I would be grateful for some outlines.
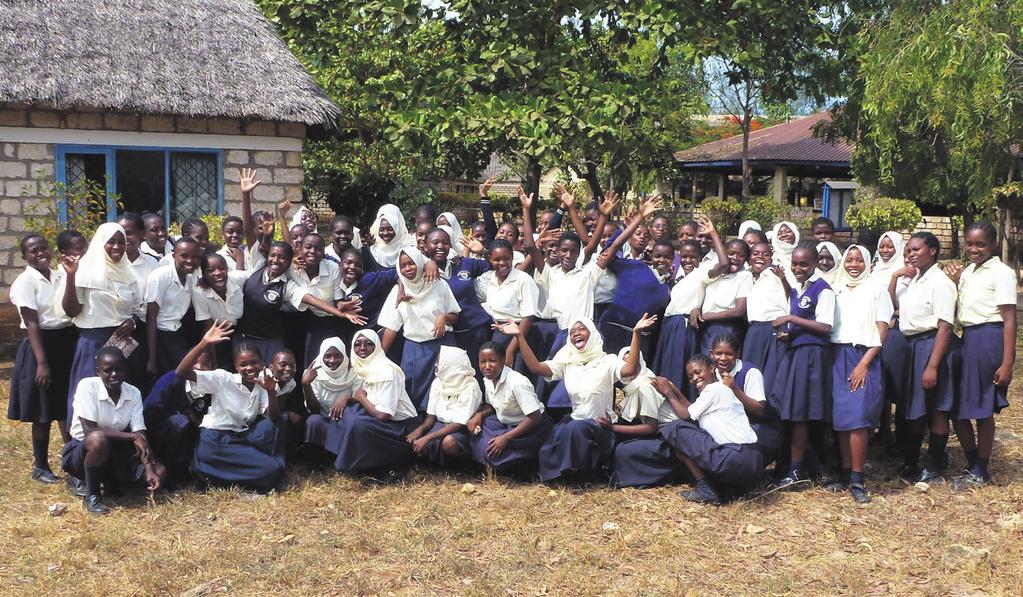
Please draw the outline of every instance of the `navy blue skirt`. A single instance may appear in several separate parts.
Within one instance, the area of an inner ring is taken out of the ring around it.
[[[945,357],[939,365],[936,386],[929,390],[924,389],[922,383],[922,375],[930,359],[936,339],[936,332],[931,331],[906,337],[907,347],[907,366],[904,379],[904,391],[898,395],[896,406],[896,417],[908,421],[915,421],[936,412],[951,413],[955,411],[955,384],[953,374],[953,354],[956,348],[951,345]]]
[[[187,474],[194,455],[197,442],[199,429],[185,414],[178,413],[161,420],[147,420],[147,437],[156,459],[167,467],[168,471],[175,475],[180,476]]]
[[[755,483],[763,473],[765,464],[761,451],[757,449],[755,444],[718,444],[709,433],[690,421],[680,420],[662,425],[660,433],[665,442],[677,451],[691,459],[699,468],[713,480],[730,485],[747,487]]]
[[[987,323],[963,328],[962,347],[962,357],[959,386],[959,400],[954,418],[961,420],[976,420],[989,418],[1008,406],[1007,386],[996,386],[993,382],[996,370],[1001,366],[1004,343],[1004,325],[1000,323]]]
[[[425,451],[422,455],[425,460],[442,467],[453,466],[463,464],[469,459],[471,453],[469,434],[464,428],[442,438],[433,440],[428,443]],[[445,453],[442,447],[442,442],[450,436],[456,443],[460,452],[460,456],[452,456]],[[448,424],[438,421],[425,433],[432,433],[439,430]]]
[[[899,396],[903,394],[905,387],[906,370],[908,365],[908,346],[905,336],[896,326],[891,328],[882,346],[881,360],[884,382],[885,401],[889,404],[895,404]]]
[[[455,340],[452,333],[447,333],[443,337],[425,342],[418,342],[406,339],[404,346],[400,365],[406,376],[406,390],[414,406],[421,412],[425,412],[429,390],[435,375],[435,367],[441,346],[455,346]]]
[[[883,373],[879,358],[874,358],[869,365],[864,386],[854,392],[850,390],[849,377],[868,349],[865,347],[848,344],[840,344],[832,346],[834,362],[832,369],[832,413],[833,429],[837,431],[848,431],[862,429],[872,429],[879,424],[881,412],[884,402]]]
[[[335,455],[334,467],[339,471],[349,473],[363,473],[383,468],[396,469],[406,469],[412,460],[412,448],[405,438],[418,426],[420,419],[415,417],[399,421],[380,421],[371,416],[360,404],[352,403],[346,407],[340,420],[327,422],[326,440],[323,446],[325,450]]]
[[[761,322],[757,321],[750,324],[743,342],[741,357],[742,361],[760,370],[763,375],[765,388],[772,388],[785,352],[788,347],[786,343],[777,339],[776,331],[771,322]]]
[[[155,347],[158,370],[160,374],[176,369],[185,356],[193,346],[186,329],[183,325],[178,331],[157,330],[157,347]]]
[[[645,488],[661,486],[680,482],[684,477],[687,470],[683,463],[675,456],[671,447],[660,436],[655,437],[630,439],[616,444],[613,455],[613,472],[612,480],[615,487],[628,487]]]
[[[719,335],[725,333],[731,333],[735,335],[741,347],[746,327],[746,322],[735,320],[726,320],[728,321],[704,322],[699,332],[700,353],[710,355],[714,339]]]
[[[779,459],[781,455],[781,449],[784,442],[784,434],[780,420],[772,419],[749,417],[751,426],[757,436],[757,442],[754,444],[757,450],[763,455],[765,467]]]
[[[35,423],[47,423],[67,420],[69,384],[73,355],[71,348],[76,343],[76,330],[71,326],[58,329],[41,329],[40,333],[50,372],[50,385],[46,388],[39,387],[34,381],[38,364],[30,342],[26,336],[17,347],[14,367],[11,373],[7,418],[11,420]]]
[[[802,345],[789,348],[782,360],[773,389],[769,390],[769,403],[778,413],[781,420],[791,422],[830,421],[832,413],[831,396],[831,371],[832,367],[830,346],[814,345]]]
[[[305,430],[304,443],[322,447],[326,444],[329,428],[335,423],[327,417],[321,414],[312,414],[305,420]]]
[[[235,486],[260,492],[267,492],[274,489],[279,489],[285,474],[285,432],[283,423],[260,416],[246,431],[238,432],[200,428],[198,443],[192,463],[192,472],[201,481],[211,486]]]
[[[516,428],[519,424],[507,425],[500,422],[495,414],[483,419],[481,423],[481,434],[470,437],[470,442],[473,460],[490,468],[499,473],[518,466],[537,467],[539,451],[551,432],[553,424],[547,415],[542,415],[540,423],[528,431],[525,435],[513,438],[498,456],[491,458],[486,453],[491,439],[502,436]]]
[[[600,426],[593,420],[576,420],[567,415],[563,419],[554,425],[551,433],[540,449],[539,454],[539,473],[542,481],[550,481],[572,473],[585,473],[597,469],[611,454],[614,438],[613,432]]]
[[[658,344],[651,365],[651,370],[656,374],[672,381],[688,398],[695,399],[696,394],[692,392],[685,369],[686,362],[697,352],[697,330],[688,325],[688,315],[672,315],[665,319],[661,328]]]
[[[571,404],[564,389],[564,385],[562,381],[550,382],[541,376],[536,379],[535,389],[539,400],[548,406],[557,407],[570,407]],[[538,354],[537,357],[538,361],[542,362],[551,358],[567,343],[567,330],[559,330],[555,336],[545,358],[541,360]],[[557,404],[551,404],[550,402],[555,391],[560,388]]]
[[[110,446],[110,458],[106,464],[104,481],[116,481],[124,483],[134,483],[145,479],[145,469],[137,454],[134,444],[130,442],[112,442]],[[72,439],[63,446],[61,461],[61,467],[63,471],[82,480],[85,480],[85,466],[84,462],[86,454],[85,445],[82,440]]]
[[[236,333],[233,339],[233,347],[236,349],[239,345],[244,343],[255,346],[264,365],[268,365],[271,361],[274,355],[285,348],[284,340],[280,338],[254,338],[240,333]]]

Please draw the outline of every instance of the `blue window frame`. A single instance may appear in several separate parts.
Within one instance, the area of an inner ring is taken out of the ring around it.
[[[105,182],[107,220],[112,221],[116,218],[117,207],[114,203],[114,195],[128,190],[132,182],[152,182],[162,179],[162,188],[149,187],[144,193],[148,201],[142,208],[134,206],[129,198],[125,197],[127,210],[161,209],[168,227],[172,219],[181,220],[213,211],[217,214],[223,214],[223,150],[206,148],[176,148],[127,146],[56,145],[55,150],[56,180],[67,188],[81,177],[96,179],[101,172]],[[118,160],[124,161],[131,157],[144,157],[119,179]],[[62,225],[67,223],[69,205],[62,199],[59,206],[59,215]]]

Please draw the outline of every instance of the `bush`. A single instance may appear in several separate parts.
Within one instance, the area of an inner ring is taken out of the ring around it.
[[[731,199],[722,200],[714,198],[712,199],[705,199],[700,205],[700,209],[713,223],[717,229],[722,235],[727,234],[736,228],[737,222],[737,217],[743,207],[738,201]]]
[[[763,227],[770,229],[776,222],[788,219],[785,215],[789,206],[780,204],[771,197],[763,196],[754,196],[747,201],[740,204],[740,211],[737,217],[738,221],[752,220],[757,222]]]
[[[56,248],[56,237],[63,230],[75,230],[81,233],[88,239],[92,237],[99,225],[107,221],[107,211],[106,190],[104,185],[94,181],[82,180],[68,187],[63,184],[39,180],[40,196],[46,197],[45,206],[30,205],[25,208],[25,230],[42,235],[48,242],[55,258],[58,254]],[[60,224],[59,207],[62,201],[68,206],[66,224]],[[120,196],[115,194],[113,198],[118,210],[122,205]]]
[[[914,201],[881,196],[868,196],[857,200],[848,208],[845,219],[854,230],[868,230],[880,233],[890,231],[909,232],[923,219],[921,211]]]

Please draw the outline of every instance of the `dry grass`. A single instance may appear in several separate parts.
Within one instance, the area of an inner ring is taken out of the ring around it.
[[[686,505],[673,489],[579,492],[491,480],[477,483],[475,492],[462,492],[466,479],[429,473],[413,475],[405,486],[368,489],[337,475],[294,476],[291,488],[284,494],[256,500],[231,492],[160,494],[152,501],[139,497],[110,502],[120,507],[106,518],[89,518],[61,486],[47,487],[29,481],[29,426],[3,422],[0,437],[0,592],[50,594],[238,594],[672,595],[677,594],[1023,594],[1023,515],[1023,464],[1023,420],[1017,388],[1015,406],[1001,416],[994,468],[995,486],[959,495],[942,486],[921,494],[897,483],[894,466],[873,459],[870,479],[876,500],[863,509],[847,498],[815,489],[801,494],[774,494],[721,508]],[[989,557],[977,565],[944,566],[942,557],[951,543],[989,550]],[[62,518],[48,515],[49,505],[66,501],[70,509]],[[950,444],[954,468],[963,464],[954,438]],[[1023,371],[1017,371],[1016,389],[1023,380]]]

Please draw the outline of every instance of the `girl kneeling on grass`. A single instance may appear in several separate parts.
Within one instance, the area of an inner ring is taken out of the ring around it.
[[[195,370],[195,364],[201,354],[217,344],[229,341],[233,330],[228,322],[218,322],[209,328],[201,340],[183,359],[176,370],[177,376],[194,383],[195,393],[212,395],[209,410],[202,420],[197,448],[192,463],[192,472],[203,483],[213,486],[237,486],[263,493],[280,488],[285,472],[285,434],[281,424],[276,393],[277,382],[271,375],[262,375],[264,367],[258,347],[242,342],[234,348],[235,374],[219,369],[209,371]]]
[[[302,385],[306,408],[310,414],[305,423],[304,449],[309,459],[315,463],[321,462],[323,455],[323,447],[326,441],[329,428],[339,420],[344,409],[361,384],[360,378],[352,368],[343,343],[338,337],[324,339],[320,345],[318,354],[303,375]]]
[[[603,351],[603,341],[592,320],[585,318],[574,318],[568,327],[568,342],[548,361],[538,362],[515,324],[503,324],[498,329],[506,334],[519,336],[524,362],[531,371],[552,381],[564,380],[564,386],[572,405],[572,411],[558,422],[540,451],[540,477],[542,481],[552,481],[561,478],[574,482],[589,482],[601,464],[611,453],[614,435],[610,425],[616,418],[614,411],[614,384],[623,378],[632,378],[641,371],[639,366],[641,333],[654,325],[658,317],[645,315],[634,327],[629,355],[626,361]]]
[[[419,425],[418,415],[405,389],[405,375],[401,368],[386,357],[379,337],[373,330],[360,330],[354,335],[351,362],[362,386],[340,407],[332,406],[332,413],[337,411],[337,420],[328,428],[324,449],[335,455],[334,466],[340,472],[362,474],[381,474],[376,478],[386,481],[396,481],[402,478],[411,460],[412,448],[404,439]],[[338,403],[346,397],[340,396]]]
[[[492,468],[497,473],[512,472],[527,474],[535,471],[539,450],[549,434],[552,426],[550,419],[544,413],[544,406],[537,398],[532,382],[523,375],[505,364],[505,353],[500,343],[488,342],[481,347],[479,355],[480,370],[483,375],[486,401],[482,408],[470,419],[467,426],[472,433],[471,444],[474,461]]]
[[[157,491],[166,475],[166,469],[154,459],[147,440],[141,393],[137,388],[125,382],[128,370],[127,361],[119,349],[112,347],[100,347],[95,356],[95,377],[83,378],[74,391],[74,412],[70,432],[72,439],[64,445],[61,468],[70,475],[86,481],[81,492],[85,509],[89,514],[104,515],[110,511],[101,498],[101,482],[106,484],[108,494],[115,493],[116,483],[145,481],[150,491]]]
[[[416,454],[440,466],[444,466],[461,463],[468,459],[470,451],[467,423],[482,403],[482,393],[475,377],[475,372],[465,351],[456,347],[442,346],[436,364],[436,376],[430,387],[425,419],[406,439]]]

